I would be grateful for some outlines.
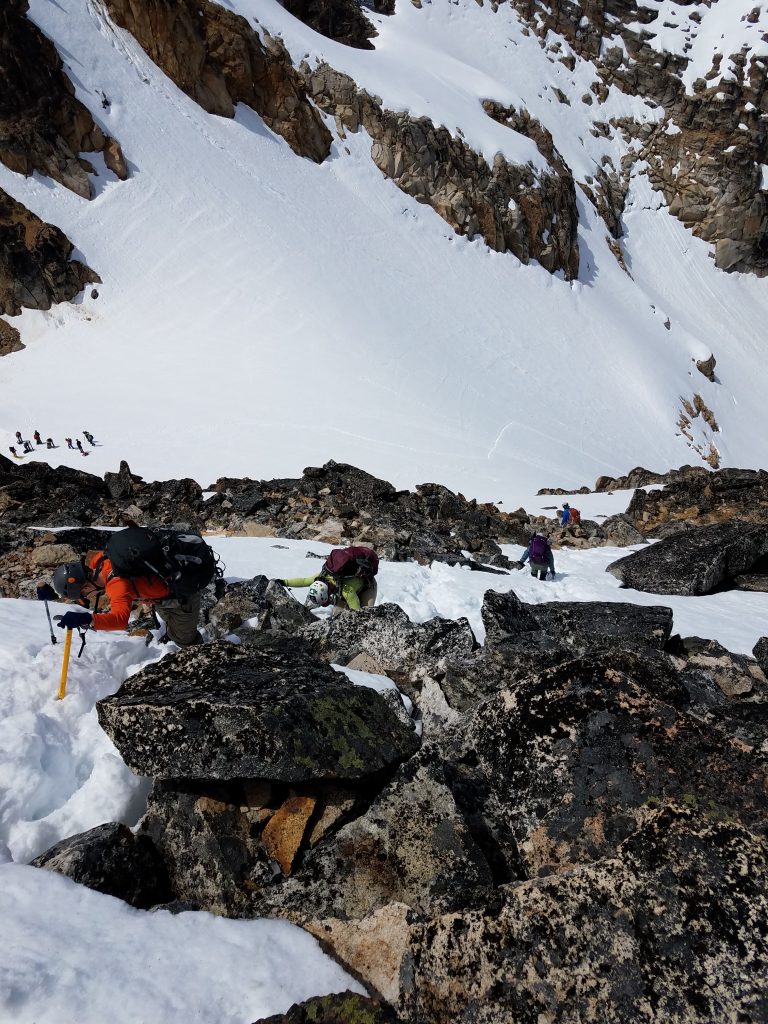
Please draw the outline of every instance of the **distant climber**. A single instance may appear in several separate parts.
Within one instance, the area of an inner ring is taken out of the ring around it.
[[[49,449],[53,449],[56,447],[52,438],[51,439],[50,437],[46,439],[46,448]]]
[[[104,551],[98,551],[88,559],[66,563],[55,570],[52,581],[57,595],[88,608],[93,601],[93,611],[71,611],[60,617],[59,625],[63,628],[92,629],[99,631],[123,630],[127,628],[132,607],[135,602],[150,603],[165,624],[166,633],[161,642],[171,640],[181,647],[189,647],[204,642],[198,630],[202,590],[220,573],[214,552],[199,535],[166,530],[156,531],[137,526],[113,533]],[[103,593],[110,601],[110,612],[98,614],[98,602]]]
[[[16,439],[18,444],[21,445],[23,444],[23,439],[20,431],[16,430]]]
[[[42,445],[43,443],[40,432],[36,430],[33,435],[34,440],[36,445]]]
[[[20,457],[17,453],[16,448],[13,446],[9,446],[9,449],[13,456],[13,457],[18,459]]]
[[[71,438],[68,437],[64,439],[69,449],[74,449],[74,446]]]
[[[29,453],[33,452],[33,447],[29,440],[24,440],[23,443],[24,449],[24,453]]]
[[[568,525],[570,518],[570,508],[567,502],[563,504],[562,509],[560,515],[560,526],[564,527]]]
[[[545,581],[548,571],[554,579],[555,574],[554,559],[549,541],[543,533],[537,531],[531,538],[527,549],[520,560],[520,569],[524,567],[526,561],[530,560],[530,567],[531,575]]]
[[[310,608],[333,606],[333,615],[339,615],[343,610],[359,611],[361,607],[372,607],[375,603],[377,592],[376,575],[378,571],[378,557],[372,549],[362,546],[352,546],[332,551],[319,572],[313,576],[275,581],[288,587],[309,588],[304,605]]]
[[[83,449],[81,441],[78,438],[76,441],[76,446],[78,450],[79,450],[81,454],[86,454]]]
[[[91,432],[83,430],[83,434],[87,441],[91,446],[95,446],[95,441]]]

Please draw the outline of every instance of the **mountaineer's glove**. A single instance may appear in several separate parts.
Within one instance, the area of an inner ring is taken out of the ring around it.
[[[94,617],[88,612],[71,611],[56,617],[58,628],[75,629],[85,629],[89,627]]]
[[[54,589],[47,583],[36,588],[37,596],[37,600],[48,601],[55,601],[59,600],[59,597]]]

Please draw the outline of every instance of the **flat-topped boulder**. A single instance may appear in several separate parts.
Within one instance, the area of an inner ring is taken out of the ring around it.
[[[749,572],[756,562],[768,553],[768,527],[760,524],[735,521],[684,531],[611,563],[606,570],[618,578],[625,587],[648,592],[691,596],[707,594],[717,588],[730,586],[736,577]]]
[[[262,778],[284,781],[360,779],[393,766],[416,751],[420,743],[413,730],[401,721],[375,690],[356,686],[311,655],[306,645],[292,637],[257,636],[251,644],[239,646],[222,641],[182,651],[150,666],[126,681],[115,694],[97,703],[99,720],[129,766],[138,773],[162,779],[179,778],[213,780]]]
[[[484,596],[481,615],[486,631],[486,645],[523,639],[525,635],[541,631],[559,645],[585,649],[599,645],[617,646],[631,642],[661,649],[669,638],[672,627],[672,610],[663,606],[644,606],[625,603],[603,602],[549,602],[541,604],[524,604],[513,591],[502,593],[488,591]]]

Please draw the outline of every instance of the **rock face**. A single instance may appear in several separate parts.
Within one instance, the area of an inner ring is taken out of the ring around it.
[[[125,825],[109,823],[64,840],[33,861],[32,865],[65,875],[75,881],[97,891],[120,898],[134,907],[145,909],[168,900],[171,894],[164,865],[151,841],[143,836],[135,836]]]
[[[98,703],[99,722],[115,743],[127,764],[138,773],[162,779],[230,780],[265,777],[285,781],[364,778],[394,765],[417,750],[418,740],[372,689],[352,686],[345,678],[311,657],[298,642],[264,637],[243,648],[222,642],[182,652],[153,665],[127,680],[116,694]]]
[[[624,1024],[629,1020],[704,1021],[759,1018],[766,994],[760,971],[751,969],[768,953],[763,925],[766,912],[766,847],[738,825],[713,823],[684,811],[650,812],[646,824],[607,861],[515,886],[502,886],[492,908],[442,916],[425,923],[414,921],[406,907],[392,907],[387,915],[372,915],[361,929],[340,921],[319,922],[313,930],[324,943],[345,950],[345,961],[364,965],[363,979],[385,993],[403,1020],[496,1024],[516,1020],[584,1021],[594,1016],[607,1024]]]
[[[19,332],[11,325],[6,321],[0,318],[0,356],[7,355],[21,350],[25,347],[21,341]]]
[[[22,307],[47,310],[54,304],[72,299],[89,283],[101,281],[98,275],[80,261],[70,259],[73,245],[59,229],[42,221],[0,189],[0,313],[15,316],[22,312]]]
[[[497,154],[492,167],[466,144],[426,118],[416,118],[382,108],[381,101],[358,88],[352,79],[324,64],[311,68],[301,65],[310,95],[319,108],[335,117],[339,134],[364,128],[373,140],[371,155],[378,168],[404,192],[431,207],[458,233],[472,237],[479,235],[497,252],[511,251],[525,264],[534,258],[551,272],[563,271],[568,280],[578,275],[577,213],[573,179],[554,148],[550,135],[528,116],[490,104],[487,108],[489,115],[532,138],[547,158],[556,165],[550,173],[536,174],[529,165],[513,165]]]
[[[150,57],[174,83],[210,113],[232,118],[236,103],[244,103],[256,111],[273,131],[282,136],[297,154],[321,163],[330,151],[331,136],[317,113],[307,101],[305,90],[294,70],[289,56],[282,43],[269,37],[263,41],[245,19],[208,0],[106,0],[106,6],[117,24],[131,32]]]
[[[666,198],[670,211],[698,236],[713,244],[716,263],[721,269],[768,274],[768,213],[760,168],[766,149],[765,99],[768,64],[757,45],[751,52],[726,53],[722,44],[712,47],[712,69],[693,83],[692,94],[687,93],[681,78],[703,17],[691,4],[680,4],[673,20],[664,22],[665,12],[633,0],[597,0],[585,6],[557,0],[543,7],[528,0],[509,1],[563,64],[573,67],[573,56],[564,47],[592,62],[599,79],[592,87],[597,100],[610,85],[664,107],[665,116],[657,127],[627,119],[603,128],[617,128],[639,145],[636,154],[628,158],[629,165],[638,159],[647,163],[649,180]],[[616,216],[623,204],[623,186],[609,164],[609,173],[596,174],[595,192],[602,193],[603,211],[609,211],[606,222],[616,235]],[[655,38],[664,30],[683,26],[679,53],[659,52]],[[727,0],[715,0],[714,6],[726,7]],[[605,176],[614,183],[606,190]],[[621,168],[624,181],[629,167]],[[555,34],[561,41],[550,43]]]
[[[350,46],[363,49],[374,49],[373,44],[369,40],[377,34],[375,28],[365,16],[356,0],[282,0],[282,5],[293,15],[319,33],[337,42]]]
[[[606,570],[621,580],[623,585],[634,589],[664,594],[703,595],[727,584],[740,574],[748,573],[758,560],[768,554],[768,527],[740,522],[733,522],[692,530],[672,537],[611,563]]]
[[[280,1014],[261,1019],[254,1024],[397,1024],[395,1016],[391,1009],[378,1001],[348,991],[340,993],[317,997],[300,1004],[295,1004],[284,1014]]]
[[[112,163],[116,173],[125,164],[117,141],[105,136],[85,106],[75,98],[73,86],[64,72],[61,60],[54,46],[27,16],[28,0],[6,0],[0,12],[0,80],[4,83],[0,100],[0,160],[13,171],[29,176],[35,170],[58,181],[84,198],[92,197],[88,173],[94,169],[80,154],[84,152],[104,152],[108,165]],[[126,178],[128,172],[117,175]]]

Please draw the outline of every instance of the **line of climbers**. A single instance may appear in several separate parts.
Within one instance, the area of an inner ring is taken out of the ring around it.
[[[22,456],[19,455],[15,446],[9,446],[9,449],[14,458],[18,459],[34,451],[33,445],[28,439],[24,439],[20,431],[16,430],[16,441],[18,445],[22,447]],[[55,449],[58,447],[50,436],[43,442],[40,432],[36,430],[33,434],[33,439],[36,446],[43,446],[47,449]],[[77,449],[81,454],[86,456],[90,453],[83,449],[82,442],[77,438],[74,444],[72,438],[64,438],[69,449]],[[83,435],[91,446],[97,446],[92,433],[84,429]]]
[[[223,571],[214,552],[199,534],[154,528],[131,527],[113,534],[105,548],[85,558],[63,564],[54,571],[51,584],[38,585],[37,595],[40,600],[64,600],[76,603],[82,608],[56,617],[60,628],[102,631],[126,630],[134,604],[149,605],[165,624],[165,633],[159,642],[173,641],[180,647],[189,647],[204,642],[199,630],[202,590],[215,581],[217,598],[224,593]],[[335,615],[346,609],[353,611],[374,605],[377,594],[378,555],[371,549],[359,545],[332,551],[320,571],[311,577],[274,581],[284,586],[310,588],[304,605],[311,608],[333,606]],[[105,595],[109,601],[110,611],[99,612],[99,602]]]
[[[131,527],[114,533],[105,548],[85,558],[63,564],[54,571],[51,584],[38,585],[37,594],[41,600],[63,600],[75,602],[82,608],[56,617],[61,628],[103,631],[126,630],[134,604],[149,605],[165,624],[165,633],[159,642],[173,641],[181,648],[203,643],[199,622],[203,589],[214,582],[217,599],[223,595],[225,585],[218,557],[200,535],[159,528]],[[373,549],[358,545],[332,551],[317,574],[273,582],[288,588],[309,588],[304,604],[311,609],[332,606],[334,617],[346,610],[354,612],[376,604],[379,558]],[[522,570],[529,561],[531,574],[541,580],[555,576],[554,558],[549,540],[542,532],[535,532],[517,566]],[[104,595],[109,601],[109,611],[99,612],[99,602]]]

